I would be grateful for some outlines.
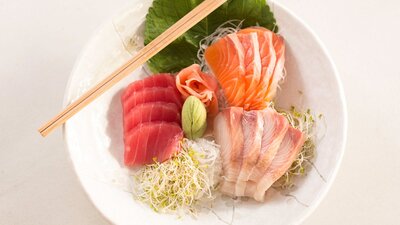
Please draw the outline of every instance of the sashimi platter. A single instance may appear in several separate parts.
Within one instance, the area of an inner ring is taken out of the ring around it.
[[[66,124],[64,128],[67,145],[78,176],[93,202],[112,222],[119,224],[183,224],[207,222],[211,224],[293,224],[302,220],[324,195],[334,176],[342,155],[346,121],[341,88],[336,72],[329,58],[314,35],[281,6],[261,0],[230,0],[212,13],[152,58],[142,67],[138,69]],[[202,0],[151,0],[138,2],[104,27],[86,49],[77,64],[67,90],[66,103],[72,101],[95,82],[132,56],[199,4]]]

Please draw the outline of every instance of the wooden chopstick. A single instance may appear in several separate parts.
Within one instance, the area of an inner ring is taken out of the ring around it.
[[[194,9],[178,21],[159,36],[142,49],[131,59],[107,77],[76,100],[65,108],[65,109],[44,125],[37,131],[44,137],[46,136],[56,128],[60,126],[70,118],[114,85],[132,72],[175,40],[203,19],[228,0],[205,0]]]

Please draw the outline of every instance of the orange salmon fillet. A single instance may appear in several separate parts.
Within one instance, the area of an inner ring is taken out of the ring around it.
[[[205,50],[205,58],[208,66],[219,82],[223,90],[226,100],[230,106],[242,107],[246,110],[260,110],[266,108],[271,100],[275,97],[279,82],[283,78],[283,74],[285,58],[285,44],[282,37],[265,28],[257,27],[250,27],[228,35],[220,39]]]

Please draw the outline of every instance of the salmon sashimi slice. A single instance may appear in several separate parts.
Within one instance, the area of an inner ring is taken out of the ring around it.
[[[245,76],[245,64],[244,60],[245,54],[243,47],[239,39],[236,34],[230,34],[225,37],[220,39],[214,44],[208,47],[205,52],[205,57],[208,65],[212,72],[216,77],[220,84],[225,94],[226,99],[228,103],[234,106],[239,106],[244,103],[245,89],[245,85],[243,81],[243,77]]]
[[[263,94],[267,91],[262,89],[265,87],[268,87],[268,82],[265,81],[269,79],[265,74],[266,69],[264,67],[265,64],[273,68],[274,64],[269,61],[266,64],[266,60],[265,54],[268,54],[270,56],[274,56],[274,50],[271,46],[272,54],[268,51],[262,52],[265,45],[270,46],[267,42],[267,44],[263,43],[267,41],[273,42],[266,39],[265,35],[260,35],[256,32],[241,32],[239,31],[237,35],[241,41],[245,49],[250,49],[249,54],[245,55],[246,75],[245,79],[246,89],[245,101],[243,107],[247,110],[254,107],[254,102],[262,103],[263,108],[267,107],[267,102],[263,101]],[[268,34],[271,32],[260,32]],[[272,40],[272,36],[269,38]],[[247,46],[251,46],[250,48]]]
[[[214,131],[213,131],[215,140],[221,147],[220,151],[222,162],[223,179],[229,181],[236,182],[238,176],[239,176],[241,164],[241,155],[243,151],[244,137],[242,128],[242,124],[243,108],[237,107],[230,107],[222,111],[215,117],[214,122]]]
[[[264,28],[256,27],[242,29],[236,33],[230,34],[220,39],[208,47],[205,51],[205,56],[206,62],[211,71],[216,77],[222,88],[229,106],[235,106],[242,107],[246,110],[258,110],[266,108],[268,104],[275,96],[279,81],[283,78],[283,72],[285,52],[284,41],[282,37]]]
[[[257,88],[253,89],[254,90],[247,98],[252,100],[252,103],[246,103],[248,104],[252,104],[255,109],[261,109],[266,107],[266,102],[270,101],[267,99],[265,94],[268,93],[268,87],[274,71],[276,63],[276,53],[273,40],[277,35],[271,31],[265,28],[261,27],[251,27],[239,31],[238,35],[253,33],[251,34],[257,34],[258,39],[259,43],[259,49],[261,61],[262,68],[261,73],[261,78]]]
[[[267,93],[266,100],[271,100],[275,97],[278,87],[280,79],[281,81],[284,77],[284,73],[285,53],[285,46],[283,37],[279,36],[274,36],[273,43],[274,41],[274,46],[276,53],[277,62],[275,67],[274,70],[272,78],[270,80]]]
[[[236,187],[235,192],[236,196],[243,196],[246,188],[246,183],[249,179],[251,173],[256,164],[260,154],[263,132],[263,126],[264,122],[263,118],[262,111],[245,111],[243,115],[242,122],[242,126],[244,137],[244,144],[242,156],[241,158],[242,162],[240,172],[236,183]]]
[[[134,128],[125,135],[125,143],[124,162],[126,166],[136,166],[150,164],[155,161],[162,162],[168,159],[179,150],[179,144],[183,136],[183,132],[180,126],[176,123],[160,122],[150,122],[146,123],[142,123]]]
[[[277,152],[280,145],[290,125],[289,124],[286,118],[278,113],[274,109],[268,108],[262,111],[263,117],[263,130],[262,137],[260,154],[257,160],[257,162],[250,175],[249,179],[255,182],[259,181],[265,173],[267,169],[270,165]]]
[[[261,56],[262,60],[262,65],[269,65],[263,68],[262,74],[267,76],[265,80],[269,83],[263,84],[268,86],[267,95],[263,97],[266,101],[270,101],[275,97],[278,86],[279,81],[283,79],[283,75],[285,59],[285,45],[283,37],[275,34],[271,31],[265,28],[261,27],[251,27],[239,31],[238,34],[245,33],[250,33],[257,32],[259,40],[264,43],[264,46],[260,46],[260,52],[265,53],[265,54]]]
[[[262,78],[264,78],[268,81],[270,79],[274,70],[276,62],[276,53],[274,43],[273,41],[274,37],[279,37],[271,31],[265,28],[261,27],[252,27],[244,29],[238,31],[238,35],[249,34],[256,34],[259,42],[258,47],[259,45],[259,48],[261,63],[262,70],[261,71]]]
[[[145,103],[135,106],[128,114],[124,115],[124,130],[127,134],[131,129],[142,123],[159,121],[172,122],[179,124],[181,123],[180,114],[180,110],[175,103],[155,102],[149,102]]]
[[[185,99],[190,96],[194,96],[201,100],[205,105],[209,114],[212,115],[216,115],[219,110],[217,94],[218,86],[217,82],[214,77],[201,71],[200,65],[194,64],[179,72],[176,77],[176,86],[179,91]]]
[[[254,199],[257,201],[264,201],[264,197],[267,190],[271,187],[273,183],[277,180],[289,169],[291,165],[298,155],[304,143],[305,139],[303,133],[297,129],[289,127],[283,140],[273,160],[265,173],[261,179],[257,183],[256,192],[255,190]]]
[[[160,102],[175,103],[178,107],[180,109],[182,108],[183,100],[180,95],[180,94],[175,91],[175,88],[171,87],[153,87],[149,88],[145,88],[139,91],[135,92],[128,98],[123,101],[123,111],[125,115],[136,106],[144,103],[151,102]]]
[[[122,100],[124,101],[129,98],[132,94],[132,93],[140,91],[144,89],[144,88],[157,87],[175,87],[175,78],[172,74],[164,73],[163,74],[159,74],[150,76],[145,78],[146,79],[139,80],[132,83],[126,88],[125,89],[121,97]]]
[[[244,57],[245,73],[244,80],[245,86],[245,90],[246,88],[244,99],[245,97],[245,101],[243,104],[244,109],[248,109],[250,105],[252,97],[257,92],[256,88],[257,88],[260,82],[261,78],[261,58],[259,49],[259,45],[257,33],[253,33],[241,34],[237,34],[238,37],[243,46],[244,51],[245,55]]]

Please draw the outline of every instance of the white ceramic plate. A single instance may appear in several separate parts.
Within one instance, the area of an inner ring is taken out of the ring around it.
[[[343,154],[346,136],[346,112],[343,92],[338,75],[332,62],[318,38],[296,17],[285,8],[276,3],[272,7],[280,28],[280,33],[285,38],[287,46],[287,79],[279,93],[277,101],[279,106],[286,107],[293,105],[302,108],[311,108],[314,112],[324,114],[324,126],[318,126],[319,136],[324,135],[317,144],[315,165],[326,181],[322,180],[315,169],[297,183],[298,188],[291,193],[300,201],[309,206],[304,206],[291,197],[284,196],[277,192],[271,192],[268,202],[261,204],[250,201],[239,203],[236,207],[234,225],[249,224],[297,224],[304,220],[315,208],[331,186]],[[121,108],[120,101],[121,90],[134,80],[142,78],[145,74],[141,68],[122,81],[67,122],[64,128],[65,141],[76,172],[87,194],[101,213],[114,224],[224,224],[211,212],[202,212],[196,220],[190,217],[179,219],[174,216],[154,213],[151,209],[134,200],[129,192],[128,170],[122,165],[123,149]],[[131,6],[108,22],[93,36],[77,61],[65,94],[65,106],[128,59],[135,53],[135,40],[134,35],[142,32],[142,25],[152,0],[133,0]],[[213,209],[223,220],[230,221],[232,208],[222,201]]]

